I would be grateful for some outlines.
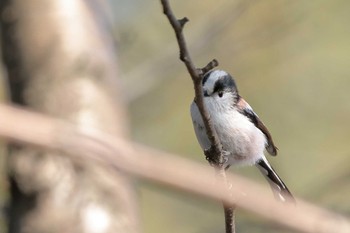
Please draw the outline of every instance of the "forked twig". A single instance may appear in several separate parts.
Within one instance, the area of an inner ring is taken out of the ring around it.
[[[167,17],[175,32],[180,52],[180,60],[184,62],[193,82],[195,91],[195,101],[201,114],[206,130],[206,132],[211,143],[211,148],[205,153],[207,157],[214,158],[215,164],[213,164],[216,168],[221,182],[227,183],[226,178],[225,170],[223,166],[224,157],[221,143],[219,139],[211,121],[210,116],[204,105],[203,97],[202,92],[202,80],[205,73],[218,66],[218,62],[215,58],[204,67],[199,69],[195,67],[188,50],[185,39],[183,33],[183,29],[186,23],[189,21],[187,17],[181,19],[177,19],[174,14],[171,8],[168,0],[161,0],[163,8],[163,12]],[[224,207],[225,219],[226,233],[235,233],[235,228],[234,213],[235,207],[231,205],[230,206],[224,203],[223,206]]]
[[[203,119],[206,128],[207,134],[211,143],[216,155],[221,155],[222,150],[222,146],[214,129],[208,112],[204,106],[203,99],[202,90],[202,86],[201,82],[204,74],[219,65],[215,59],[208,63],[205,67],[200,69],[196,68],[190,56],[182,30],[185,25],[185,23],[189,21],[186,17],[178,20],[174,15],[168,1],[166,0],[161,0],[163,8],[163,12],[167,17],[175,32],[180,52],[180,60],[184,62],[193,82],[195,91],[195,100]],[[218,161],[222,162],[222,158]]]

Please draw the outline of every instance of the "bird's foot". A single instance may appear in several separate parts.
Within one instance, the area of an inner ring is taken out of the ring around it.
[[[220,168],[224,167],[226,170],[227,165],[228,160],[229,152],[223,150],[222,153],[222,160],[220,157],[220,153],[217,152],[213,146],[212,145],[209,149],[205,149],[204,152],[206,159],[209,163],[211,166]]]
[[[206,157],[206,159],[212,167],[213,166],[217,166],[217,165],[219,161],[218,162],[218,157],[214,147],[212,146],[209,148],[204,150],[204,153]]]

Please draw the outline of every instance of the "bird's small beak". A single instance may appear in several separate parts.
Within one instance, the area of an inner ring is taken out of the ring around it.
[[[206,89],[205,91],[204,89],[203,93],[204,97],[209,97],[209,95]]]

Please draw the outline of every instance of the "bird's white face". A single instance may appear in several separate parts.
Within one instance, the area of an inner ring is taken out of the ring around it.
[[[231,109],[235,106],[238,96],[238,92],[234,81],[230,75],[226,72],[221,70],[216,70],[209,73],[204,77],[202,85],[203,85],[203,89],[204,101],[207,107],[213,112],[218,111],[222,111]]]
[[[217,82],[219,80],[228,75],[228,73],[224,71],[220,70],[216,70],[214,71],[213,71],[204,77],[202,85],[203,85],[203,91],[207,93],[208,95],[212,95],[214,92],[215,85]]]

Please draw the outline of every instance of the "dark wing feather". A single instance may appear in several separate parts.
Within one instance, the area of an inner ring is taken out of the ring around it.
[[[252,123],[263,132],[267,140],[266,150],[267,150],[270,155],[276,156],[277,154],[277,147],[275,146],[270,133],[269,132],[267,128],[259,118],[247,102],[241,97],[240,97],[237,103],[237,107],[239,112],[249,118]]]

